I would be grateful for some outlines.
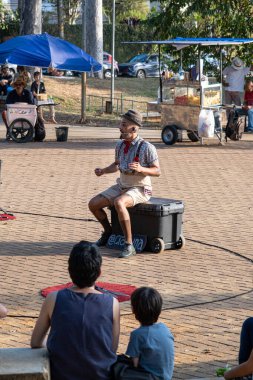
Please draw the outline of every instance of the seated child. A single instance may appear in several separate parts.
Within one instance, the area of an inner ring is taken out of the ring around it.
[[[44,83],[45,82],[40,81],[40,73],[39,71],[35,71],[34,74],[34,81],[31,86],[31,91],[35,99],[37,99],[37,95],[46,93],[46,89]],[[50,118],[51,118],[50,122],[54,123],[52,124],[57,124],[57,123],[55,119],[55,110],[53,105],[51,105],[49,106],[50,112]],[[38,113],[40,116],[43,122],[45,122],[44,118],[43,117],[43,111],[42,106],[39,106],[38,109]]]
[[[167,326],[161,322],[157,322],[162,309],[162,298],[158,291],[149,287],[142,287],[135,290],[131,296],[131,306],[136,319],[139,321],[141,326],[132,332],[130,336],[130,340],[127,348],[126,355],[130,356],[132,359],[134,367],[140,367],[142,368],[156,377],[160,380],[171,380],[174,366],[174,339],[172,334]]]
[[[245,320],[242,326],[241,333],[240,341],[239,358],[239,366],[235,367],[229,371],[225,372],[224,377],[226,380],[238,378],[236,379],[252,379],[253,369],[253,316]]]

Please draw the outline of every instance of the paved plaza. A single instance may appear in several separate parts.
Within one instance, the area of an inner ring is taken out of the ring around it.
[[[102,248],[103,258],[102,281],[106,282],[155,287],[161,292],[164,302],[161,320],[169,326],[175,338],[175,369],[173,379],[189,379],[214,376],[216,368],[236,363],[239,344],[240,327],[245,318],[253,315],[252,283],[253,187],[253,136],[244,136],[241,142],[229,142],[221,147],[215,139],[202,146],[186,139],[170,148],[162,143],[159,130],[143,129],[142,136],[154,143],[158,151],[162,173],[161,177],[153,179],[154,194],[158,197],[171,198],[183,200],[185,205],[183,230],[187,245],[181,250],[169,250],[159,254],[143,253],[128,259],[117,259],[117,251]],[[114,146],[120,132],[115,128],[102,128],[91,126],[69,127],[69,138],[67,142],[56,142],[54,127],[47,125],[47,140],[42,143],[17,144],[4,142],[4,128],[0,124],[0,158],[2,162],[2,184],[0,188],[0,207],[10,210],[18,217],[15,221],[0,222],[0,281],[1,291],[0,302],[9,308],[9,316],[0,322],[0,347],[28,347],[31,333],[43,299],[40,295],[40,290],[45,287],[68,282],[67,259],[72,246],[80,240],[96,241],[101,231],[100,226],[88,210],[88,201],[92,196],[113,183],[116,178],[115,173],[98,178],[94,174],[94,168],[110,164],[114,158]],[[121,306],[122,314],[119,354],[125,351],[130,331],[138,325],[131,313],[129,302],[123,302]]]

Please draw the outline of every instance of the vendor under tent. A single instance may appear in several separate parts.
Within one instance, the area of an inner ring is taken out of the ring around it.
[[[0,64],[9,63],[25,66],[38,67],[40,68],[51,67],[61,70],[71,70],[81,72],[97,72],[102,70],[102,65],[80,48],[69,42],[45,33],[41,34],[37,34],[18,36],[11,39],[1,44],[0,45]]]
[[[200,68],[201,50],[201,46],[213,46],[220,47],[220,72],[221,84],[222,82],[222,47],[229,45],[240,45],[253,43],[253,39],[233,38],[191,38],[175,37],[177,38],[166,40],[140,41],[132,42],[122,42],[125,44],[138,44],[157,45],[159,50],[159,66],[160,68],[161,56],[161,45],[170,45],[174,47],[178,50],[191,46],[198,46],[198,52],[199,66]],[[160,71],[160,101],[163,102],[162,95],[162,82],[161,69]],[[201,85],[201,79],[199,74],[199,80]]]
[[[161,70],[160,68],[160,105],[161,121],[163,129],[162,132],[162,138],[166,145],[171,145],[178,141],[179,134],[183,129],[187,131],[187,135],[191,141],[203,141],[202,137],[212,137],[210,132],[210,136],[204,136],[198,135],[199,130],[198,128],[200,111],[206,109],[208,112],[213,111],[213,117],[220,118],[220,114],[224,116],[225,111],[222,105],[222,47],[230,45],[240,45],[253,43],[253,39],[231,38],[184,38],[178,37],[174,39],[159,41],[122,42],[128,44],[157,45],[159,52],[159,66],[161,69],[161,45],[170,45],[174,47],[178,50],[191,46],[198,46],[198,57],[199,77],[198,82],[191,83],[183,78],[183,80],[179,80],[169,81],[169,90],[174,93],[167,102],[163,103],[163,86]],[[220,48],[220,83],[215,84],[203,83],[201,76],[201,46],[212,46]],[[221,144],[223,139],[221,126],[215,126],[212,135],[215,133]],[[183,88],[187,89],[187,94],[181,96]],[[174,95],[181,93],[180,95]]]

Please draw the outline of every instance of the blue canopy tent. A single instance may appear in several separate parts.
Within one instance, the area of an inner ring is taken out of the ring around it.
[[[20,36],[11,39],[1,44],[0,45],[0,64],[9,63],[25,66],[39,67],[41,68],[52,67],[63,70],[70,70],[82,72],[97,72],[102,70],[102,65],[96,61],[96,60],[74,44],[56,37],[54,37],[46,33],[41,34],[36,34]],[[83,76],[82,81],[82,94],[81,92],[82,110],[81,121],[85,120],[85,103],[86,83]]]
[[[91,71],[96,72],[101,70],[102,68],[101,64],[81,49],[73,44],[69,42],[56,37],[54,37],[46,33],[38,34],[19,36],[11,39],[1,44],[0,45],[0,63],[10,63],[25,66],[50,67],[65,70],[70,70],[82,72],[89,72]]]
[[[222,54],[221,47],[228,45],[241,45],[246,44],[253,43],[253,39],[233,38],[189,38],[175,37],[177,38],[161,41],[161,40],[129,42],[122,42],[129,44],[141,44],[158,45],[159,51],[159,67],[160,65],[160,49],[161,45],[170,45],[174,46],[178,51],[186,47],[194,45],[198,47],[199,57],[199,61],[201,57],[201,46],[215,46],[220,47],[220,57],[221,79],[222,82]],[[162,79],[160,73],[160,99],[162,102]],[[200,68],[200,61],[199,66]]]

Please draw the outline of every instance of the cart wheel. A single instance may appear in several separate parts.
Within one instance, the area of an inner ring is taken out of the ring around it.
[[[191,131],[187,131],[187,135],[189,139],[193,142],[198,142],[199,140],[198,134],[197,130],[196,132]]]
[[[159,253],[163,251],[164,251],[165,247],[165,245],[164,241],[160,238],[154,238],[153,240],[152,238],[151,245],[151,251],[155,253]]]
[[[172,145],[176,143],[178,139],[178,134],[177,127],[174,125],[168,125],[163,128],[161,136],[162,137],[162,141],[167,145]]]
[[[179,239],[176,243],[176,247],[174,248],[179,249],[180,249],[184,247],[186,243],[185,239],[183,235],[180,235]]]
[[[18,143],[23,143],[27,142],[32,141],[34,132],[34,129],[31,123],[26,119],[24,119],[20,118],[15,120],[10,124],[9,129],[9,134],[12,140]]]

